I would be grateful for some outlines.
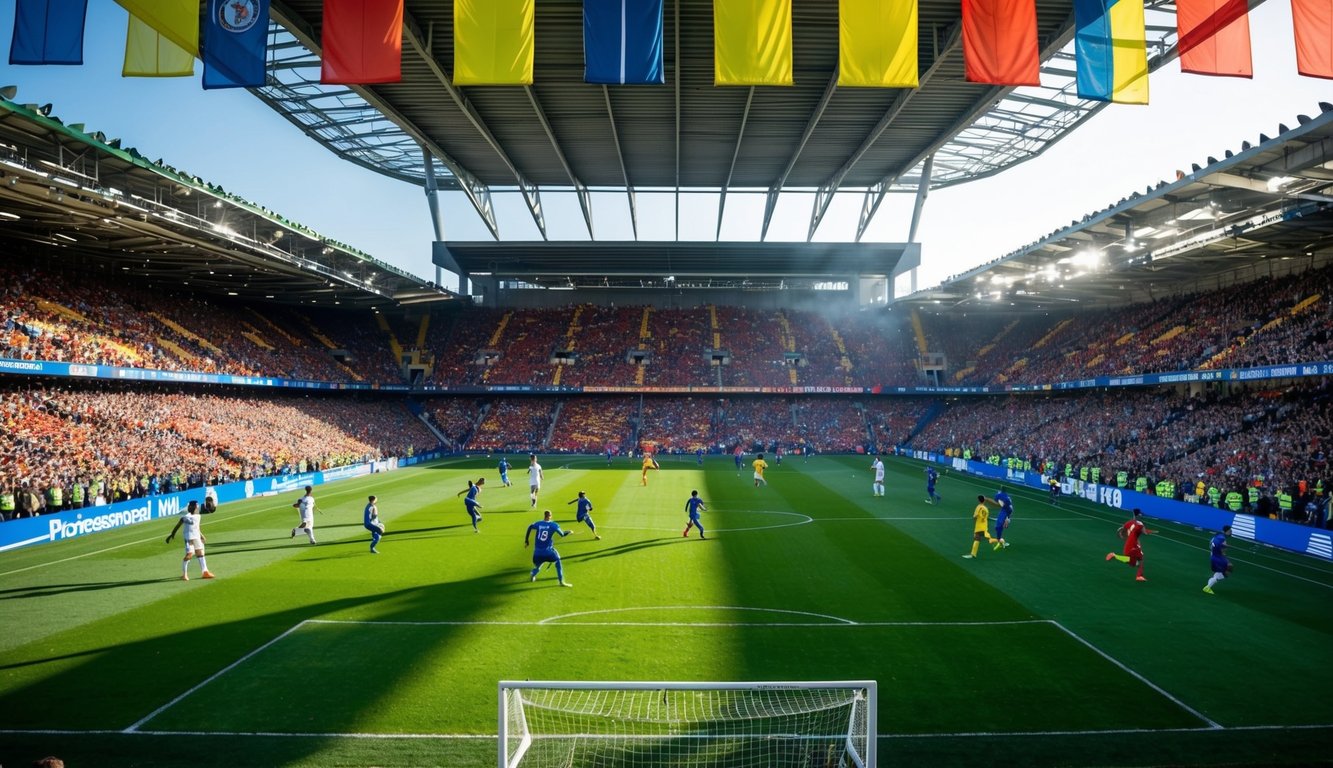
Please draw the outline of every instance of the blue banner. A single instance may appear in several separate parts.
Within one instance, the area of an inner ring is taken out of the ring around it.
[[[262,87],[265,83],[266,45],[269,23],[269,0],[209,0],[207,17],[204,26],[204,41],[201,53],[204,64],[202,86],[207,89],[243,87]]]
[[[367,475],[379,468],[388,468],[388,464],[359,464],[319,471],[266,477],[209,487],[203,487],[157,496],[150,496],[102,506],[93,506],[0,523],[0,552],[36,544],[53,542],[159,519],[178,517],[191,499],[202,503],[205,496],[213,496],[219,505],[250,498],[299,491],[308,485],[320,485],[338,480]]]
[[[1242,539],[1316,557],[1333,562],[1333,531],[1235,512],[1202,504],[1178,501],[1108,485],[1064,479],[1061,492],[1067,496],[1075,496],[1109,507],[1126,510],[1141,509],[1145,515],[1210,531],[1220,531],[1223,526],[1232,525],[1232,535]],[[1015,470],[995,465],[906,449],[898,449],[898,455],[944,464],[953,469],[974,475],[1044,491],[1048,489],[1049,478],[1034,471]]]
[[[436,394],[641,394],[645,393],[678,394],[696,393],[829,395],[838,394],[904,396],[937,395],[982,395],[1164,385],[1200,382],[1234,382],[1333,376],[1333,360],[1247,368],[1188,371],[1122,376],[1106,376],[1036,385],[871,387],[793,386],[776,387],[652,386],[455,385],[414,387],[404,384],[294,380],[270,377],[159,370],[35,360],[0,359],[0,374],[95,378],[99,379],[327,390],[405,392],[423,395]]]
[[[17,0],[9,61],[9,65],[81,65],[83,61],[83,42],[87,0]]]
[[[663,60],[663,0],[584,0],[585,81],[591,83],[618,84],[661,84],[665,82]]]

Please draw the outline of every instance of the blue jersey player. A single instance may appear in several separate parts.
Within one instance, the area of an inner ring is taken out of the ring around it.
[[[586,495],[584,491],[579,491],[576,499],[567,502],[567,505],[577,503],[577,521],[586,524],[594,534],[596,541],[601,539],[600,535],[597,535],[595,524],[590,515],[593,505]]]
[[[705,532],[700,519],[700,513],[706,510],[706,506],[702,499],[698,498],[698,490],[693,490],[690,497],[685,504],[685,510],[689,517],[688,521],[683,533],[683,537],[688,537],[688,533],[691,527],[697,528],[701,539],[705,539]]]
[[[1011,498],[1002,486],[997,492],[992,499],[1000,508],[996,519],[994,551],[998,551],[1009,546],[1004,537],[1004,531],[1010,520],[1013,510]]]
[[[612,448],[608,446],[605,453],[606,453],[607,465],[610,466],[612,465],[613,456],[613,452]]]
[[[702,448],[696,448],[696,458],[698,466],[702,466],[704,453]]]
[[[370,495],[363,511],[363,526],[370,532],[372,537],[369,551],[374,554],[378,554],[377,546],[385,531],[385,527],[378,513],[376,496]]]
[[[508,471],[510,467],[506,457],[502,457],[498,465],[499,474],[503,486],[508,487],[512,485],[508,477]]]
[[[1228,545],[1227,541],[1231,533],[1231,525],[1223,526],[1221,533],[1213,537],[1210,544],[1211,554],[1210,559],[1212,575],[1202,591],[1208,594],[1215,594],[1212,588],[1219,581],[1226,578],[1231,573],[1231,564],[1225,552]]]
[[[942,499],[936,492],[935,487],[939,476],[937,470],[933,467],[929,466],[925,468],[926,480],[926,488],[928,495],[927,502],[934,504],[938,504]]]
[[[480,478],[474,483],[468,479],[468,486],[464,491],[460,491],[455,497],[466,494],[465,505],[467,511],[471,519],[472,525],[474,532],[479,532],[478,523],[483,519],[478,510],[483,506],[476,500],[485,482],[484,478]]]
[[[558,523],[552,521],[552,514],[550,510],[545,510],[541,521],[534,522],[528,528],[525,534],[525,549],[529,544],[535,530],[536,533],[533,555],[533,567],[530,574],[530,581],[535,581],[542,566],[547,563],[554,563],[560,586],[569,587],[573,585],[564,580],[561,558],[554,546],[554,538],[557,534],[562,537],[567,536],[569,532],[561,529]]]

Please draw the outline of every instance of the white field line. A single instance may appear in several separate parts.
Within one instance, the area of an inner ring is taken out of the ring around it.
[[[306,622],[300,622],[251,651],[176,697],[126,728],[124,733],[134,733],[144,724],[215,680],[299,629]]]
[[[841,623],[827,622],[589,622],[580,621],[553,622],[549,619],[530,621],[398,621],[315,619],[301,622],[305,624],[431,627],[436,626],[505,626],[528,627],[715,627],[731,628],[742,627],[889,628],[938,627],[955,628],[1007,626],[1049,624],[1050,620],[1038,619],[999,621],[913,622],[908,621],[858,622]]]
[[[1223,726],[1185,703],[1137,672],[1091,643],[1059,622],[1051,619],[1049,623],[1068,635],[1123,671],[1137,679],[1185,711],[1207,724],[1210,729],[1221,729]]]
[[[813,518],[813,522],[855,522],[888,521],[894,522],[901,521],[946,521],[956,523],[961,520],[970,521],[971,515],[961,516],[949,517],[892,517],[880,516],[858,517],[819,517]],[[1055,522],[1084,522],[1087,517],[1051,518],[1034,518],[1026,517],[1022,519],[1026,523]]]
[[[232,738],[255,737],[286,738],[335,738],[381,740],[476,740],[495,741],[498,736],[491,734],[378,733],[209,731],[171,731],[139,730],[131,732],[112,729],[0,729],[0,735],[26,736],[37,735],[70,736],[115,735],[150,737],[217,737]],[[1032,731],[908,733],[898,734],[878,734],[878,740],[961,738],[1012,738],[1066,736],[1095,736],[1129,734],[1252,732],[1264,731],[1271,732],[1321,730],[1333,729],[1333,724],[1311,724],[1307,725],[1256,725],[1227,727],[1222,729],[1207,727],[1185,728],[1144,728]]]

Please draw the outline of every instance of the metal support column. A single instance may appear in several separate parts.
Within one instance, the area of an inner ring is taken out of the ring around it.
[[[917,242],[917,233],[922,212],[929,190],[933,170],[934,154],[928,155],[923,163],[916,196],[907,242]]]
[[[427,147],[421,146],[424,172],[424,190],[430,211],[435,241],[439,243],[444,243],[444,227],[443,216],[438,196],[439,191],[434,169],[434,159]],[[435,282],[437,286],[442,286],[443,282],[442,277],[443,271],[442,266],[435,264]],[[459,294],[467,295],[467,279],[459,272]]]

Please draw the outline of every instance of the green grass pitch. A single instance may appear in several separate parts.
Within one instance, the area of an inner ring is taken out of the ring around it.
[[[746,680],[877,679],[881,765],[1254,765],[1327,763],[1333,753],[1333,565],[1233,541],[1235,572],[1211,597],[1200,592],[1208,576],[1207,532],[1155,521],[1159,534],[1145,539],[1147,583],[1136,583],[1128,566],[1104,561],[1125,514],[1073,500],[1054,508],[1035,492],[1018,489],[1008,549],[966,561],[975,496],[994,493],[997,484],[951,473],[941,478],[942,505],[926,504],[920,463],[890,459],[887,498],[872,498],[868,457],[788,458],[759,489],[725,457],[666,459],[641,488],[637,461],[545,456],[546,480],[536,514],[529,509],[524,457],[511,456],[514,487],[500,487],[493,457],[461,459],[318,487],[317,547],[289,536],[297,493],[230,504],[203,521],[213,581],[179,581],[180,543],[164,544],[170,520],[0,555],[0,764],[13,767],[55,753],[72,766],[494,766],[497,682],[502,679]],[[523,532],[544,507],[573,534],[559,541],[571,590],[558,588],[552,569],[530,584]],[[481,532],[474,535],[457,494],[469,476],[487,478]],[[708,540],[682,539],[683,505],[693,487],[706,499]],[[377,494],[389,532],[373,556],[359,516],[367,493]],[[602,539],[597,542],[566,505],[580,489],[588,492]]]

